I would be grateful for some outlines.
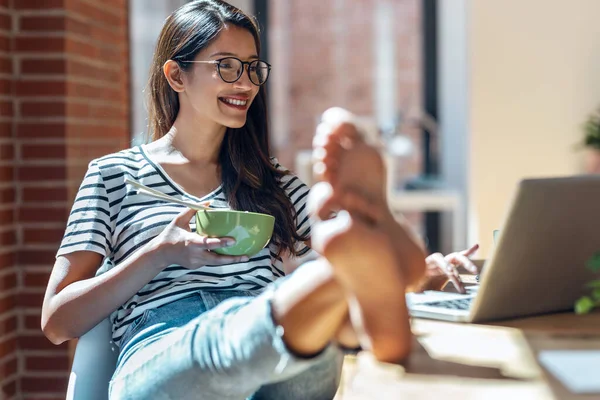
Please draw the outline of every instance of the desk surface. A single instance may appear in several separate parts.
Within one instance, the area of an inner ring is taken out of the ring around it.
[[[381,399],[488,399],[580,400],[599,399],[599,395],[576,395],[569,392],[537,363],[536,355],[540,350],[557,349],[600,349],[600,311],[586,316],[578,316],[571,313],[565,313],[499,322],[484,325],[453,323],[420,319],[413,319],[412,325],[415,335],[413,352],[404,366],[395,366],[375,362],[365,353],[345,360],[343,380],[336,400]]]

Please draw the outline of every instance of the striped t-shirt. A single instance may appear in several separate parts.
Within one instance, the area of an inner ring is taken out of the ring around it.
[[[81,250],[96,252],[105,257],[99,274],[120,263],[159,234],[185,207],[152,198],[124,183],[127,177],[171,196],[198,202],[211,200],[211,208],[229,208],[221,186],[200,199],[187,193],[167,175],[162,167],[151,159],[142,145],[91,161],[72,208],[62,242],[56,257]],[[224,290],[259,290],[284,275],[282,259],[276,256],[278,248],[272,242],[247,262],[218,266],[208,266],[195,269],[189,269],[179,265],[169,265],[129,300],[111,314],[114,342],[118,345],[129,324],[145,311],[176,300],[201,289]],[[290,174],[283,177],[280,182],[295,208],[297,232],[304,236],[310,236],[310,224],[306,207],[306,202],[309,189],[295,176]],[[301,256],[310,250],[304,243],[297,243]],[[195,232],[195,219],[190,222],[190,229]],[[284,169],[273,159],[274,165],[279,169]]]

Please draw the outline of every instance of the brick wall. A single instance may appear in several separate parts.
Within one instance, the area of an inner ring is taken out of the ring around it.
[[[44,290],[65,225],[71,203],[90,159],[129,146],[129,86],[127,0],[0,0],[0,291],[0,398],[47,399],[64,399],[69,367],[69,345],[53,346],[40,332],[40,311]]]
[[[293,168],[295,155],[298,150],[309,149],[319,115],[327,108],[335,105],[345,107],[362,116],[375,117],[375,69],[376,7],[382,0],[294,0],[288,1],[270,0],[269,28],[270,57],[275,66],[270,79],[272,131],[275,146],[278,156],[287,167]],[[393,13],[394,26],[392,32],[395,51],[396,96],[398,108],[420,108],[422,100],[421,46],[421,0],[385,0]],[[417,147],[414,157],[402,166],[403,173],[409,175],[420,171],[420,131],[414,128],[403,131],[412,138]]]
[[[16,395],[19,381],[18,366],[19,361],[17,348],[19,315],[16,305],[18,292],[17,241],[17,233],[15,204],[16,200],[15,179],[15,170],[16,150],[13,138],[13,127],[15,114],[13,96],[13,63],[10,55],[13,19],[11,15],[9,1],[0,1],[0,164],[0,341],[0,398],[10,398]]]

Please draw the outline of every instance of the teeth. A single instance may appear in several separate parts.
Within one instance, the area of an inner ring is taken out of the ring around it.
[[[247,102],[247,100],[241,100],[224,98],[222,99],[227,103],[234,105],[241,106],[245,106]]]

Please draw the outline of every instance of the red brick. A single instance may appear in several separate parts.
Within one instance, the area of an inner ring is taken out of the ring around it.
[[[122,126],[100,126],[88,125],[68,124],[68,138],[103,138],[107,139],[118,138],[128,138],[129,134],[128,129],[125,124]]]
[[[7,203],[13,203],[15,202],[16,194],[16,190],[13,188],[2,188],[4,189],[0,189],[0,203],[4,204]]]
[[[38,223],[53,222],[67,222],[69,210],[66,208],[49,207],[37,206],[26,206],[26,205],[19,208],[19,222],[31,223],[40,222]]]
[[[25,329],[31,330],[40,329],[41,327],[41,312],[40,314],[34,315],[25,315],[24,317],[24,321]]]
[[[20,293],[18,297],[18,306],[28,308],[41,308],[43,303],[44,295],[44,291],[39,293]]]
[[[19,0],[14,2],[14,8],[18,10],[30,10],[51,9],[63,9],[65,0]]]
[[[17,252],[17,260],[20,265],[28,265],[51,266],[53,265],[55,260],[56,250],[30,250],[24,251],[25,250]]]
[[[0,182],[9,182],[13,181],[14,177],[14,168],[11,166],[0,166]]]
[[[35,52],[52,53],[63,52],[65,49],[65,39],[62,37],[45,37],[42,36],[38,37],[17,37],[15,40],[15,50],[18,52]]]
[[[36,393],[47,392],[66,392],[68,381],[68,375],[66,372],[63,378],[57,377],[28,377],[26,376],[21,379],[21,390],[24,392]]]
[[[26,356],[25,361],[25,367],[26,371],[47,371],[68,370],[70,362],[67,354],[66,354],[62,356]]]
[[[10,14],[0,14],[0,29],[10,32],[12,31],[12,18]]]
[[[50,274],[50,268],[47,273],[39,272],[25,272],[24,283],[25,287],[31,288],[36,287],[40,287],[45,288],[48,283],[49,278]]]
[[[123,119],[127,118],[126,110],[122,108],[118,108],[106,106],[91,106],[91,117],[99,117],[111,119]]]
[[[2,35],[0,35],[0,50],[5,52],[9,52],[11,49],[11,40],[8,36]]]
[[[9,161],[14,159],[14,144],[10,143],[11,144],[4,144],[0,145],[0,160],[3,161]]]
[[[5,95],[11,95],[13,92],[13,84],[11,80],[7,79],[1,79],[0,77],[0,94]]]
[[[0,278],[0,290],[3,291],[7,291],[13,289],[17,286],[17,280],[16,273],[10,273]]]
[[[13,311],[17,305],[17,299],[15,295],[10,295],[0,299],[0,315],[9,311]],[[2,345],[0,345],[0,358],[1,358],[7,354],[5,353],[3,354],[1,348],[2,350]]]
[[[82,16],[89,18],[93,20],[97,23],[106,25],[111,26],[121,26],[124,22],[123,16],[118,16],[104,10],[104,7],[95,7],[91,5],[86,2],[79,0],[71,0],[69,4],[69,11],[75,12]]]
[[[73,18],[71,14],[66,20],[66,30],[68,33],[72,33],[83,36],[87,38],[91,36],[91,32],[93,27],[93,25],[88,22]]]
[[[13,66],[12,59],[8,57],[0,57],[0,73],[5,74],[12,74],[13,72]]]
[[[26,75],[28,74],[45,75],[66,74],[67,70],[67,61],[60,59],[25,59],[21,61],[21,73]]]
[[[25,102],[21,103],[20,108],[20,114],[22,118],[33,117],[45,117],[64,116],[66,113],[66,104],[63,102],[54,101],[56,102]]]
[[[99,68],[86,63],[73,60],[68,60],[68,73],[73,76],[91,78],[95,80],[101,80],[111,84],[122,81],[124,74],[121,73],[113,68]]]
[[[12,353],[16,350],[17,346],[17,339],[13,337],[9,339],[5,339],[0,342],[0,357],[4,357]]]
[[[123,49],[107,48],[98,48],[98,55],[101,59],[111,63],[118,64],[123,63],[127,58],[128,54]]]
[[[4,394],[7,398],[11,398],[16,395],[17,389],[17,383],[16,379],[6,383],[2,384],[2,394]]]
[[[22,201],[25,203],[54,202],[67,201],[69,200],[66,188],[59,188],[24,188],[22,193],[23,193]]]
[[[36,181],[59,180],[64,180],[66,176],[65,166],[23,166],[17,168],[17,179],[21,181]]]
[[[23,237],[23,241],[27,244],[54,244],[59,245],[64,233],[64,228],[38,228],[36,229],[32,228],[28,228],[24,230]],[[66,202],[67,193],[65,189],[60,189],[61,196]]]
[[[15,231],[11,230],[7,231],[5,231],[0,233],[0,247],[4,246],[5,247],[13,246],[17,243],[16,235]]]
[[[0,322],[0,337],[4,337],[11,333],[15,332],[17,329],[17,316],[11,316],[13,317],[6,318]],[[39,323],[38,326],[40,325]]]
[[[70,54],[74,54],[92,59],[101,59],[98,47],[88,41],[81,41],[81,40],[68,37],[66,40],[66,44],[65,51]]]
[[[20,22],[20,30],[24,32],[43,32],[64,31],[66,25],[65,16],[25,16],[27,15],[21,17]]]
[[[96,41],[107,45],[111,45],[117,48],[121,48],[126,45],[126,38],[125,29],[109,30],[105,28],[101,28],[97,26],[91,26],[91,38]]]
[[[1,365],[0,366],[0,377],[4,378],[15,375],[17,372],[18,362],[16,358],[16,357],[8,360]]]
[[[15,252],[6,252],[4,253],[0,253],[0,270],[5,270],[5,269],[14,267],[16,263],[16,256]]]
[[[3,100],[1,101],[0,102],[0,116],[3,117],[12,117],[14,112],[13,109],[13,104],[12,100]]]
[[[65,159],[66,155],[66,149],[64,144],[43,144],[41,145],[24,143],[21,147],[21,156],[24,161],[31,160],[36,160]]]
[[[88,104],[75,102],[69,102],[67,105],[66,116],[80,119],[89,118],[91,115],[90,107]]]
[[[20,335],[18,339],[19,347],[22,350],[58,350],[63,349],[67,350],[68,346],[67,342],[65,342],[60,345],[55,345],[48,340],[41,332],[37,335],[27,334]]]
[[[2,122],[4,123],[0,123],[0,137],[5,138],[12,138],[13,126],[11,123],[7,122]]]
[[[124,100],[124,96],[120,90],[104,86],[102,87],[76,82],[68,82],[68,92],[70,96],[80,97],[94,99],[101,99],[107,101],[121,102]]]
[[[20,138],[63,138],[66,136],[67,126],[63,123],[20,123],[17,128],[16,136]]]
[[[67,83],[63,81],[25,81],[21,80],[16,82],[16,92],[17,96],[64,96],[67,92]]]

